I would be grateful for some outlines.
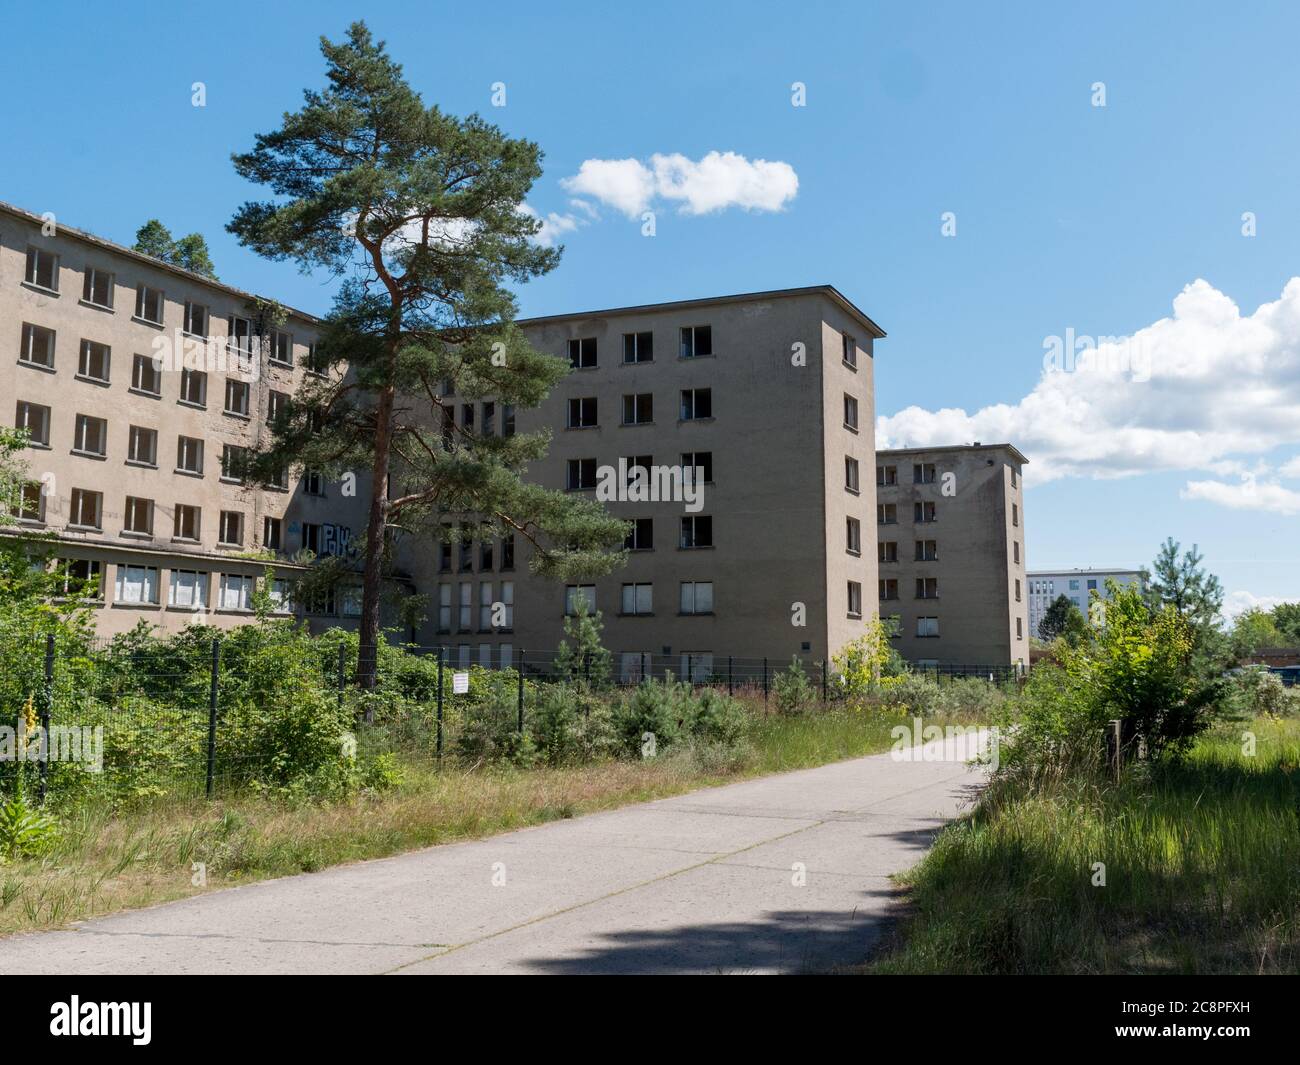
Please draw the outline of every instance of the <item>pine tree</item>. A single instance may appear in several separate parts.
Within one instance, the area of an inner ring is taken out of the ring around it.
[[[1072,645],[1087,634],[1087,625],[1081,611],[1065,594],[1060,594],[1049,606],[1040,622],[1038,634],[1040,639],[1049,642],[1059,637],[1065,637]]]
[[[250,456],[254,475],[264,479],[293,462],[339,476],[361,468],[370,474],[367,526],[359,542],[364,571],[358,680],[372,687],[386,547],[392,529],[425,536],[446,515],[473,515],[484,536],[517,535],[531,545],[533,571],[560,578],[597,576],[620,564],[625,527],[593,501],[523,483],[522,468],[545,455],[549,433],[477,435],[458,423],[444,381],[458,398],[495,401],[503,426],[508,408],[535,407],[569,368],[564,360],[533,350],[513,321],[517,307],[506,282],[522,283],[555,268],[560,252],[534,242],[541,225],[521,209],[541,169],[541,151],[530,141],[510,138],[475,115],[462,120],[427,107],[365,24],[357,21],[339,44],[321,38],[328,85],[305,93],[305,104],[233,161],[239,174],[270,189],[276,200],[243,204],[227,227],[243,244],[272,259],[293,259],[305,270],[320,266],[345,278],[317,344],[317,375],[300,389],[269,446]]]
[[[1193,634],[1192,662],[1198,674],[1210,674],[1221,668],[1229,652],[1229,641],[1219,627],[1219,616],[1224,596],[1220,580],[1204,568],[1202,556],[1196,544],[1179,556],[1180,544],[1170,537],[1161,546],[1150,573],[1144,570],[1142,575],[1150,608],[1154,613],[1166,606],[1171,606],[1188,622]]]
[[[134,250],[198,274],[218,280],[205,238],[199,233],[192,233],[177,240],[173,239],[170,230],[157,219],[150,219],[137,232]]]
[[[607,686],[611,678],[612,655],[603,645],[603,617],[599,611],[592,613],[585,597],[579,596],[575,601],[573,614],[565,619],[564,626],[566,637],[559,643],[551,671],[557,678],[567,680],[584,680],[597,687]]]
[[[1196,628],[1202,628],[1215,623],[1223,602],[1223,590],[1219,579],[1205,570],[1199,548],[1195,544],[1179,557],[1180,544],[1170,537],[1161,547],[1153,565],[1153,572],[1147,576],[1148,597],[1155,608],[1170,604]]]

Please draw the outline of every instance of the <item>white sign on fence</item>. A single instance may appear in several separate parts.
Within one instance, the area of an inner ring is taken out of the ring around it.
[[[455,672],[453,675],[453,694],[467,694],[469,691],[469,672]]]

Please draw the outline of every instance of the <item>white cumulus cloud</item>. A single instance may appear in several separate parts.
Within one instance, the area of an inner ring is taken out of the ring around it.
[[[606,204],[631,217],[636,217],[648,207],[655,193],[653,173],[638,160],[630,158],[619,160],[588,159],[582,163],[577,174],[561,180],[560,185],[575,196],[586,196]]]
[[[1030,474],[1038,482],[1064,477],[1115,478],[1157,471],[1208,471],[1220,477],[1244,474],[1240,485],[1196,480],[1184,490],[1188,497],[1292,513],[1297,495],[1246,472],[1273,448],[1300,443],[1300,277],[1288,281],[1280,297],[1244,316],[1230,298],[1202,279],[1191,283],[1174,299],[1172,316],[1159,319],[1126,338],[1075,338],[1072,330],[1062,330],[1069,343],[1046,337],[1041,354],[1044,368],[1036,386],[1020,400],[967,411],[960,408],[929,410],[913,406],[877,420],[881,448],[1010,440],[1031,459]]]
[[[759,159],[751,161],[739,153],[714,151],[695,161],[679,153],[651,155],[648,164],[636,159],[585,159],[576,175],[561,180],[562,187],[574,196],[587,197],[635,219],[659,200],[677,204],[682,214],[701,215],[732,208],[769,212],[782,210],[798,193],[798,176],[789,163]]]
[[[1265,511],[1288,515],[1300,512],[1300,493],[1273,482],[1259,482],[1254,476],[1246,475],[1238,484],[1212,480],[1190,481],[1180,493],[1182,499],[1206,501],[1233,509]]]
[[[1257,609],[1269,611],[1274,607],[1283,603],[1292,601],[1283,597],[1269,596],[1258,596],[1246,590],[1236,590],[1225,594],[1224,600],[1220,612],[1220,616],[1226,619],[1231,620],[1240,614],[1252,609]]]
[[[548,212],[545,216],[529,205],[523,204],[518,207],[519,212],[541,222],[541,228],[533,238],[538,243],[547,247],[555,246],[565,234],[574,231],[586,222],[572,214],[563,214],[556,212]]]

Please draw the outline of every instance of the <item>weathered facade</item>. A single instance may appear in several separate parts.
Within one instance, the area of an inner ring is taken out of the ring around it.
[[[897,649],[911,663],[940,666],[1029,666],[1028,592],[1025,569],[1025,524],[1021,470],[1028,460],[1011,444],[976,445],[882,450],[876,453],[877,519],[880,615],[895,620]]]

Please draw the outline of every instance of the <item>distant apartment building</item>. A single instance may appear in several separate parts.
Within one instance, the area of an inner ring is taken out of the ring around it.
[[[456,662],[508,661],[520,649],[553,649],[563,637],[565,620],[581,598],[603,615],[605,640],[624,678],[666,658],[686,676],[725,670],[727,655],[769,658],[775,670],[795,657],[820,661],[860,635],[875,608],[876,561],[865,535],[875,510],[873,346],[885,333],[833,287],[820,286],[527,319],[520,323],[535,349],[567,359],[573,370],[537,409],[506,412],[483,400],[456,403],[460,424],[484,432],[553,430],[549,454],[528,471],[528,478],[549,488],[592,496],[609,470],[641,468],[658,484],[669,470],[697,470],[702,499],[691,505],[678,498],[606,502],[609,512],[633,523],[627,565],[606,577],[565,586],[531,576],[523,544],[466,542],[444,546],[409,562],[416,582],[435,602],[421,636],[423,643],[450,645]],[[508,626],[492,627],[491,604],[507,603]]]
[[[299,311],[267,329],[252,295],[8,205],[0,205],[0,392],[10,424],[30,433],[30,445],[22,456],[31,478],[17,511],[18,524],[0,527],[5,535],[53,534],[57,558],[70,562],[69,595],[91,577],[99,578],[97,629],[104,636],[130,629],[141,620],[175,631],[196,618],[223,628],[249,620],[255,583],[274,567],[270,594],[290,614],[290,586],[309,556],[341,554],[364,525],[365,478],[351,495],[311,470],[286,470],[282,482],[270,488],[241,483],[231,472],[239,450],[266,439],[269,421],[312,369],[317,320]],[[345,586],[295,610],[322,624],[346,623],[360,611],[359,587]]]
[[[876,453],[876,508],[879,613],[895,625],[895,645],[906,661],[925,666],[1028,666],[1030,634],[1026,580],[1022,467],[1029,461],[1011,444],[972,445],[881,450]]]
[[[1108,597],[1106,580],[1113,580],[1120,586],[1142,583],[1142,572],[1136,569],[1071,569],[1054,571],[1033,571],[1026,574],[1029,585],[1029,621],[1031,634],[1038,639],[1040,626],[1049,607],[1059,596],[1064,595],[1087,617],[1091,591],[1097,591],[1103,599]]]

